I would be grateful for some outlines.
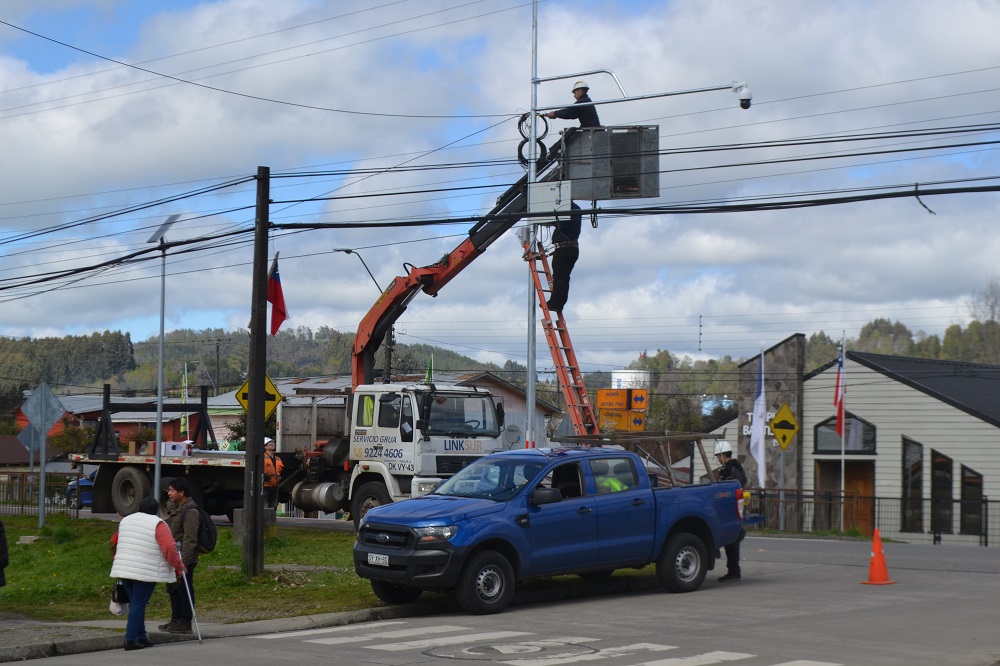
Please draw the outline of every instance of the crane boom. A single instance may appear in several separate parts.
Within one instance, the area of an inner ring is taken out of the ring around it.
[[[433,296],[485,251],[490,245],[520,220],[527,209],[527,193],[528,177],[526,174],[499,197],[496,206],[472,227],[467,238],[453,250],[434,263],[423,267],[404,264],[406,275],[395,277],[361,321],[356,334],[352,356],[352,386],[374,382],[374,356],[392,325],[400,318],[410,302],[420,291]],[[537,173],[547,172],[539,181],[553,180],[558,177],[559,169],[549,168],[559,161],[562,144],[561,140],[538,164]]]

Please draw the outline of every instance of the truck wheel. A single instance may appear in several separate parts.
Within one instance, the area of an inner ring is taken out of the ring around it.
[[[456,595],[459,605],[468,613],[478,615],[498,613],[504,610],[512,598],[514,591],[514,576],[512,567],[506,558],[496,551],[485,550],[474,554],[465,565],[460,575],[456,589]]]
[[[351,517],[357,530],[364,515],[372,508],[393,502],[387,490],[383,484],[375,481],[362,484],[355,494],[351,501]]]
[[[140,501],[150,494],[151,486],[150,480],[141,470],[134,467],[123,467],[116,473],[112,483],[112,503],[115,511],[122,516],[126,516],[138,511]]]
[[[422,589],[411,587],[398,585],[387,583],[383,581],[372,579],[371,584],[372,590],[379,599],[390,604],[402,604],[414,602],[422,593]]]
[[[83,508],[83,503],[76,490],[71,490],[67,492],[67,505],[75,509],[79,510]]]
[[[705,546],[697,536],[684,532],[671,535],[656,565],[656,573],[659,583],[667,590],[673,592],[690,592],[698,589],[706,576],[707,570],[707,559]]]

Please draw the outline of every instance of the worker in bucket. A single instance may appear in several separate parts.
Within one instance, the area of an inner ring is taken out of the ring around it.
[[[721,466],[718,471],[718,481],[737,480],[742,487],[746,487],[747,479],[743,466],[733,456],[733,450],[731,444],[724,440],[719,440],[716,444],[714,453],[717,461]],[[719,582],[731,582],[741,580],[740,555],[740,543],[745,535],[745,531],[741,529],[739,538],[734,542],[724,547],[726,555],[727,573],[719,578]]]
[[[589,86],[585,80],[578,80],[574,85],[572,93],[576,101],[574,105],[550,112],[546,116],[550,119],[579,119],[581,128],[601,127],[596,108],[588,94]]]

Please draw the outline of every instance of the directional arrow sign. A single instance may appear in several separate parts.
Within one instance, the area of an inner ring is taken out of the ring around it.
[[[783,403],[781,407],[768,424],[774,437],[778,442],[782,449],[785,450],[799,430],[799,426],[794,416],[787,403]]]
[[[648,404],[648,389],[630,389],[631,409],[636,410],[643,410],[647,408]]]
[[[265,375],[265,421],[275,411],[282,398],[269,376]],[[249,378],[236,393],[236,398],[245,411],[248,411],[249,391]]]

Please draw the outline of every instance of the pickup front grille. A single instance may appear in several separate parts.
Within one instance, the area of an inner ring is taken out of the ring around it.
[[[411,531],[397,527],[366,524],[357,537],[360,543],[373,547],[394,548],[403,549],[412,548],[414,539]]]
[[[453,475],[476,460],[477,459],[466,456],[436,456],[436,473],[439,475]]]

